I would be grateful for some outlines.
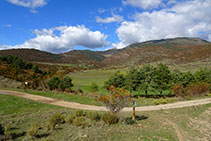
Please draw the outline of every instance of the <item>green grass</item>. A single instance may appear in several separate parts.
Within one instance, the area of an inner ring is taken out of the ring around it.
[[[49,132],[45,131],[44,126],[47,120],[51,116],[56,113],[62,113],[66,116],[72,113],[75,113],[75,110],[55,106],[51,106],[46,104],[37,103],[32,101],[21,98],[5,95],[0,95],[0,111],[1,123],[6,126],[11,125],[15,127],[12,131],[18,133],[23,133],[21,136],[16,138],[15,140],[31,140],[25,133],[35,121],[38,123],[40,128],[39,131],[40,138],[35,140],[43,140],[48,139],[64,141],[67,140],[118,140],[128,141],[126,140],[141,140],[145,141],[149,140],[168,140],[177,141],[178,139],[176,132],[172,125],[167,123],[166,120],[167,119],[177,125],[180,131],[184,134],[185,140],[189,139],[195,136],[202,137],[206,135],[193,128],[191,128],[190,119],[202,119],[200,118],[205,111],[211,108],[211,104],[204,105],[200,106],[178,109],[166,110],[147,112],[137,112],[136,114],[140,116],[144,116],[148,118],[141,120],[137,120],[137,124],[133,124],[129,125],[124,123],[120,123],[116,125],[105,125],[101,122],[94,124],[90,127],[84,128],[77,127],[69,124],[63,124],[56,127],[56,130]],[[127,118],[131,117],[132,113],[120,113],[119,116],[123,118]]]
[[[59,92],[43,91],[31,90],[27,90],[25,91],[20,89],[16,89],[16,91],[24,92],[27,93],[35,95],[44,96],[57,99],[62,100],[73,102],[76,102],[82,104],[100,105],[102,104],[95,98],[86,96],[82,96],[75,94],[59,93]]]
[[[57,109],[59,108],[56,106],[49,105],[40,103],[25,99],[13,96],[7,95],[0,95],[0,108],[1,114],[5,115],[12,114],[20,114],[25,111],[34,111],[38,109],[41,110],[44,108],[48,108]]]
[[[106,92],[103,88],[104,84],[105,81],[115,72],[119,70],[121,73],[125,74],[127,70],[128,69],[114,69],[112,70],[89,70],[80,72],[70,73],[71,78],[73,79],[74,89],[80,88],[85,92],[90,92],[89,88],[92,83],[95,82],[99,87],[99,92],[103,94],[107,93]]]

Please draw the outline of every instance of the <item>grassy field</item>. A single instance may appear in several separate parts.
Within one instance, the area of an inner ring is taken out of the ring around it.
[[[79,72],[70,73],[71,78],[73,79],[74,89],[80,88],[85,92],[90,92],[89,88],[92,83],[95,82],[99,87],[99,93],[104,94],[107,92],[103,89],[104,83],[114,72],[119,71],[124,74],[125,74],[128,69],[111,69],[109,70],[90,70]]]
[[[89,93],[90,93],[90,89],[89,89],[92,83],[95,82],[99,87],[99,94],[104,95],[106,95],[108,92],[103,88],[104,84],[104,82],[108,80],[109,77],[117,71],[119,71],[123,74],[127,74],[126,73],[128,70],[128,68],[124,68],[126,69],[119,69],[101,70],[90,70],[79,72],[70,73],[71,78],[73,79],[73,83],[74,85],[73,89],[75,89],[75,90],[79,88],[83,90],[84,92]],[[136,95],[144,95],[144,91],[140,91],[136,92],[134,90],[133,94]],[[163,92],[164,96],[165,94],[167,95],[171,91],[167,90]],[[152,94],[154,95],[155,92],[149,91],[148,93],[149,95]],[[159,92],[156,93],[159,94]]]
[[[29,136],[25,135],[27,131],[33,123],[38,123],[39,127],[39,137],[35,140],[59,140],[61,141],[70,140],[122,140],[124,141],[141,140],[145,141],[150,140],[158,141],[159,140],[171,140],[176,141],[180,139],[189,140],[196,140],[201,139],[206,140],[211,135],[210,132],[211,104],[201,106],[179,109],[166,110],[149,112],[137,112],[136,114],[140,117],[146,117],[139,120],[138,119],[136,124],[126,124],[122,122],[115,125],[107,125],[101,122],[94,124],[90,127],[82,128],[71,125],[66,123],[58,126],[57,125],[56,129],[50,132],[45,131],[44,127],[46,122],[49,117],[58,112],[67,115],[75,112],[75,110],[62,108],[60,107],[37,103],[29,100],[24,99],[6,95],[0,95],[0,110],[1,124],[12,127],[10,133],[12,132],[15,140],[31,140]],[[120,113],[119,116],[123,119],[131,117],[132,113]]]

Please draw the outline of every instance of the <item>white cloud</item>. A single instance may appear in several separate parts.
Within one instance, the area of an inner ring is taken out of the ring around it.
[[[124,0],[121,2],[125,5],[130,5],[134,7],[138,7],[142,9],[146,9],[144,10],[148,9],[151,9],[156,8],[161,4],[162,0]]]
[[[159,11],[136,13],[134,17],[134,21],[126,21],[122,22],[120,26],[116,31],[121,43],[113,44],[113,46],[118,48],[122,48],[134,42],[141,42],[149,40],[161,39],[165,38],[182,37],[184,36],[189,37],[199,37],[211,41],[210,36],[211,38],[211,20],[210,16],[211,10],[211,0],[193,0],[189,1],[177,3],[172,7],[163,9]]]
[[[10,48],[32,48],[51,52],[56,53],[64,52],[73,49],[76,45],[83,46],[89,48],[96,48],[103,47],[109,44],[110,43],[106,41],[107,35],[105,35],[98,31],[91,31],[84,26],[80,26],[61,26],[49,29],[37,30],[33,30],[36,35],[36,37],[29,40],[20,45],[12,46],[7,46],[3,45],[1,49]],[[55,32],[59,32],[59,35],[56,35]]]
[[[112,17],[108,17],[104,19],[98,16],[96,18],[96,22],[101,23],[107,23],[118,22],[122,22],[123,21],[123,17],[119,15],[112,14]]]
[[[9,2],[16,5],[25,7],[33,9],[40,7],[42,7],[47,4],[46,0],[6,0]]]

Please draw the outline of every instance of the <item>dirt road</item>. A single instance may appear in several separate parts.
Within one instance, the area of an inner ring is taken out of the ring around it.
[[[39,102],[54,105],[69,108],[86,110],[101,111],[106,111],[108,110],[104,107],[100,106],[89,105],[76,103],[74,102],[69,102],[61,100],[59,100],[47,97],[34,95],[21,92],[10,91],[6,90],[0,90],[0,93],[5,94],[11,95],[28,99]],[[136,107],[136,111],[150,111],[166,109],[170,109],[187,107],[196,106],[200,105],[207,104],[211,103],[211,98],[207,98],[205,99],[195,100],[178,102],[170,104],[160,105],[154,106],[150,106]],[[132,111],[132,109],[131,107],[127,107],[122,110],[123,112],[127,112]]]

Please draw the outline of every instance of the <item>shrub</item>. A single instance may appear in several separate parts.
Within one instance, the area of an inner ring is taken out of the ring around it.
[[[0,135],[3,135],[5,131],[5,129],[3,125],[1,123],[0,126]]]
[[[173,103],[174,101],[171,97],[170,99],[169,97],[168,102]]]
[[[159,105],[160,104],[159,100],[155,100],[152,102],[156,105]]]
[[[91,92],[97,92],[98,90],[98,85],[94,82],[93,82],[90,87],[91,88],[89,88]]]
[[[89,118],[92,120],[97,121],[101,120],[101,116],[96,112],[89,112],[87,116]]]
[[[75,113],[76,118],[77,117],[86,116],[86,112],[82,110],[77,110]]]
[[[52,129],[54,129],[56,125],[59,125],[64,123],[65,121],[64,116],[62,114],[58,113],[54,114],[49,120],[51,130]]]
[[[72,124],[78,127],[80,127],[84,128],[90,126],[90,121],[87,120],[86,117],[84,117],[80,116],[82,117],[77,117],[74,119]]]
[[[188,95],[193,96],[200,96],[202,94],[207,94],[209,91],[209,85],[207,83],[199,82],[197,83],[193,83],[187,86],[187,91]]]
[[[48,87],[49,85],[50,90],[52,90],[57,89],[60,83],[60,79],[57,77],[52,77],[47,83]]]
[[[62,80],[61,80],[60,84],[60,88],[64,91],[64,90],[69,88],[70,90],[72,86],[73,88],[72,79],[70,76],[68,76],[66,77]]]
[[[107,90],[108,89],[112,86],[119,88],[121,88],[125,86],[125,80],[126,80],[123,74],[120,73],[120,71],[115,72],[113,75],[110,76],[108,81],[105,82],[104,86]]]
[[[71,114],[72,115],[68,115],[65,120],[66,123],[68,123],[72,124],[75,118],[75,115]]]
[[[32,71],[36,73],[44,73],[39,69],[38,65],[33,65],[32,67]]]
[[[113,113],[117,113],[118,112],[125,107],[126,107],[130,100],[130,95],[128,91],[126,91],[122,88],[116,88],[113,86],[112,85],[109,89],[109,94],[110,92],[109,96],[102,96],[98,99]]]
[[[38,134],[39,128],[37,123],[34,123],[34,125],[33,123],[27,132],[27,135],[33,138],[37,138],[38,136]]]
[[[166,99],[160,98],[161,99],[157,99],[152,102],[156,105],[163,104],[167,104],[168,103]]]
[[[161,98],[160,100],[160,104],[167,104],[167,101],[165,99]]]
[[[111,125],[112,124],[117,124],[119,121],[119,117],[118,116],[114,114],[109,112],[110,113],[104,113],[101,118],[102,118],[102,121],[107,124]]]
[[[173,90],[174,94],[177,94],[175,95],[183,97],[194,96],[200,96],[200,95],[209,93],[209,84],[202,82],[196,82],[198,83],[193,83],[186,86],[188,87],[184,87],[181,85],[175,85],[172,90]]]
[[[179,97],[185,97],[186,95],[186,89],[181,85],[177,84],[173,86],[172,90],[175,95]]]

